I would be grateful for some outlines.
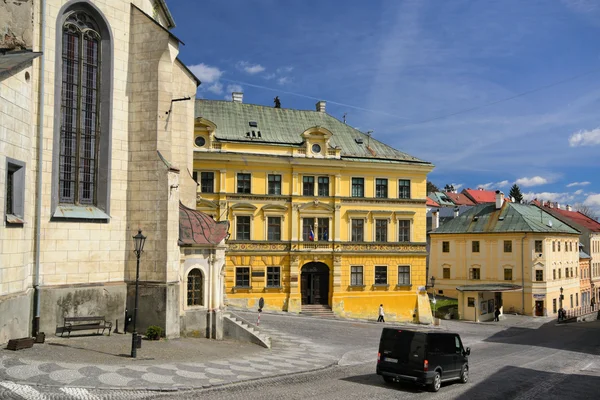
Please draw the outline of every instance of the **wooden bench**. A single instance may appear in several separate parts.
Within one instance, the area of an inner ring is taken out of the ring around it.
[[[109,337],[112,326],[112,322],[106,321],[104,316],[86,316],[84,317],[65,317],[63,329],[61,333],[61,338],[66,330],[68,333],[68,337],[70,337],[71,331],[88,330],[97,330],[97,334],[100,334],[100,329],[102,329],[102,335],[107,328]]]

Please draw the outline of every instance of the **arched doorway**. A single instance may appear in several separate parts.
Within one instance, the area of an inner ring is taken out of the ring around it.
[[[329,297],[329,269],[326,264],[319,262],[311,262],[306,264],[302,267],[301,278],[301,288],[302,304],[322,304],[327,305]]]

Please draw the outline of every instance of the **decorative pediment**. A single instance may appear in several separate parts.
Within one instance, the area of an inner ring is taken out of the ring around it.
[[[249,203],[236,203],[230,206],[231,210],[242,211],[254,211],[258,208],[254,205]]]
[[[326,204],[322,203],[317,199],[314,200],[314,201],[304,204],[299,208],[299,212],[321,211],[322,212],[333,212],[334,208]]]
[[[276,204],[270,204],[262,207],[261,210],[264,212],[285,212],[289,209],[285,206]]]
[[[210,131],[215,131],[217,128],[216,124],[211,121],[206,119],[202,117],[198,117],[196,118],[195,119],[195,128],[203,129]]]
[[[202,195],[198,194],[197,197],[196,204],[197,202],[197,207],[207,208],[210,209],[216,209],[218,208],[218,204],[212,201],[199,197]]]
[[[333,136],[333,133],[327,129],[323,127],[317,126],[315,126],[308,129],[302,133],[302,138],[307,139],[311,137],[319,139],[322,139],[326,141],[330,139],[331,136]]]

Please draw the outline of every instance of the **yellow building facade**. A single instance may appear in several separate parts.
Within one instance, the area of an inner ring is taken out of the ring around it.
[[[579,232],[547,213],[532,205],[506,203],[502,200],[497,204],[482,204],[447,222],[431,233],[429,276],[435,277],[435,293],[458,299],[460,319],[475,321],[493,320],[496,307],[503,313],[522,313],[526,315],[541,316],[556,315],[561,306],[566,310],[578,307],[580,302],[579,255]]]
[[[354,318],[377,318],[379,304],[384,304],[387,320],[431,322],[431,312],[424,289],[426,280],[425,218],[426,177],[432,165],[389,147],[328,115],[323,102],[317,103],[317,111],[304,111],[260,106],[241,103],[241,94],[234,94],[234,102],[196,100],[194,176],[198,183],[197,209],[212,215],[218,221],[228,220],[231,226],[224,272],[226,304],[256,310],[260,298],[264,299],[266,309],[298,313],[308,306],[330,307],[336,315]]]

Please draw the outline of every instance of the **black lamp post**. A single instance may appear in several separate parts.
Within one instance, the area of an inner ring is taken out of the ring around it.
[[[138,296],[139,274],[140,256],[143,250],[146,238],[142,233],[141,229],[139,229],[137,235],[133,236],[135,246],[134,253],[136,254],[137,260],[136,274],[135,293],[135,302],[133,318],[133,327],[132,340],[131,357],[136,359],[137,344],[138,340],[136,327],[136,323],[138,307]]]

